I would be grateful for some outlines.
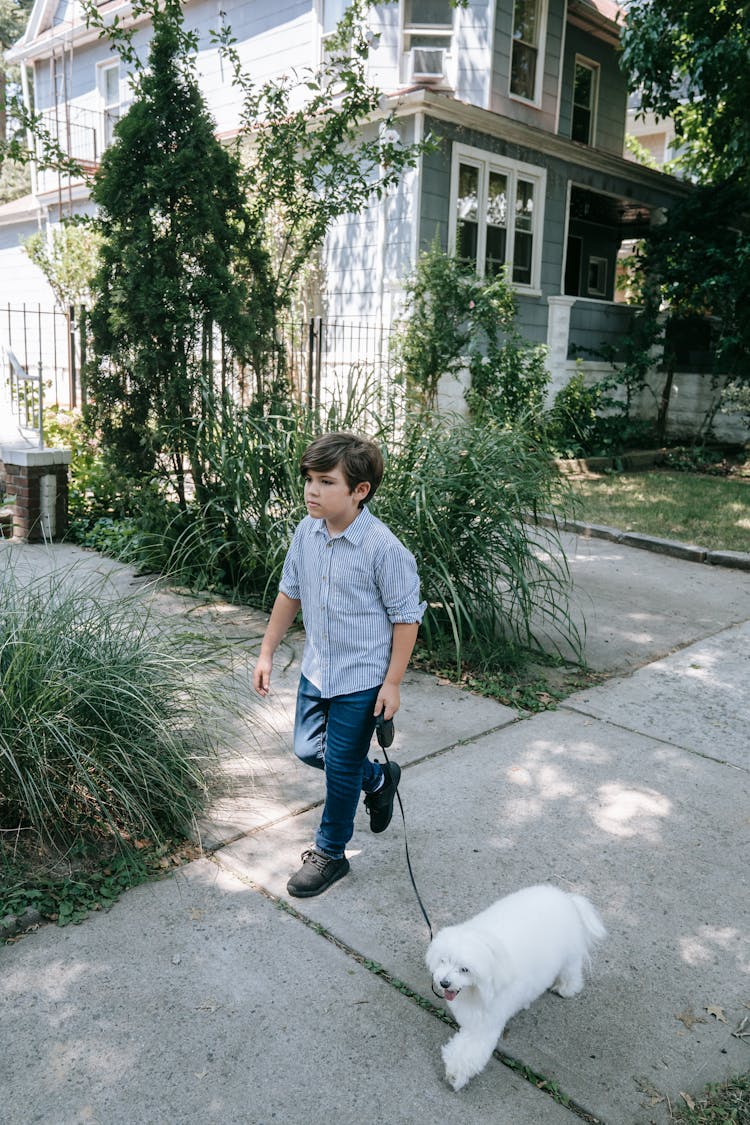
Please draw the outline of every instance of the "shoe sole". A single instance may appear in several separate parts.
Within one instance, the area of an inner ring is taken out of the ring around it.
[[[287,892],[293,897],[303,898],[314,897],[323,893],[338,881],[349,873],[350,869],[348,862],[346,867],[340,871],[318,888],[310,890],[306,890],[294,889],[287,884]]]
[[[397,798],[397,794],[402,772],[400,766],[396,763],[391,763],[391,772],[397,771],[396,782],[394,786],[391,804],[390,816],[385,824],[377,828],[373,827],[372,822],[372,815],[370,815],[370,830],[375,834],[380,834],[388,828],[392,820],[395,802]]]

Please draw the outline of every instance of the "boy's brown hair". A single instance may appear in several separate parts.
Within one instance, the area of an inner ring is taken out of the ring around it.
[[[377,445],[372,441],[349,432],[335,432],[320,436],[312,442],[303,455],[300,464],[300,472],[303,477],[311,470],[318,472],[326,472],[340,466],[351,492],[362,481],[370,483],[370,491],[360,503],[360,507],[372,499],[383,477],[384,467],[383,457]]]

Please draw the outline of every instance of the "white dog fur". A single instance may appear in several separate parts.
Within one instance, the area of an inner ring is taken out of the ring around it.
[[[588,964],[592,947],[607,935],[603,923],[593,905],[582,896],[567,893],[551,885],[537,885],[509,894],[469,920],[440,930],[427,948],[426,959],[436,993],[444,997],[460,1029],[442,1049],[447,1081],[458,1091],[487,1064],[508,1020],[550,989],[564,997],[574,997],[583,987],[583,969]]]

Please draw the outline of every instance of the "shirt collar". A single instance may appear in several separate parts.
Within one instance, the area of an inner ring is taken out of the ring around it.
[[[328,531],[324,518],[320,518],[315,521],[317,525],[314,532],[324,534],[326,538],[345,538],[358,547],[364,538],[368,527],[374,518],[368,507],[365,505],[349,526],[340,534],[332,537]]]

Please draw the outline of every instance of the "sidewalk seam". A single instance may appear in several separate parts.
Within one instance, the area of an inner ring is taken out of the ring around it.
[[[564,702],[560,704],[560,709],[575,715],[582,715],[626,732],[692,755],[707,761],[750,774],[750,768],[714,756],[679,744],[658,736],[627,726],[622,723],[584,709],[572,706]]]
[[[395,976],[381,964],[367,957],[341,939],[320,923],[315,922],[282,897],[277,895],[213,854],[205,857],[221,870],[264,898],[327,941],[366,970],[381,979],[393,989],[427,1013],[454,1030],[458,1030],[458,1025],[448,1013]],[[551,1087],[557,1084],[536,1073],[519,1059],[514,1058],[496,1047],[492,1056],[521,1078],[588,1125],[607,1125],[604,1120],[590,1112],[563,1092],[557,1097]]]
[[[204,855],[211,858],[219,851],[244,839],[259,835],[266,830],[277,826],[322,806],[325,799],[321,799],[309,803],[305,806],[243,831],[237,832],[226,840],[222,840],[210,845],[204,845],[200,838],[200,831],[195,842],[200,845]],[[460,739],[446,746],[429,752],[402,765],[403,771],[438,757],[455,749],[463,747],[533,716],[538,712],[520,712],[503,723],[492,726],[464,739]],[[209,828],[210,824],[206,823],[204,828]]]

